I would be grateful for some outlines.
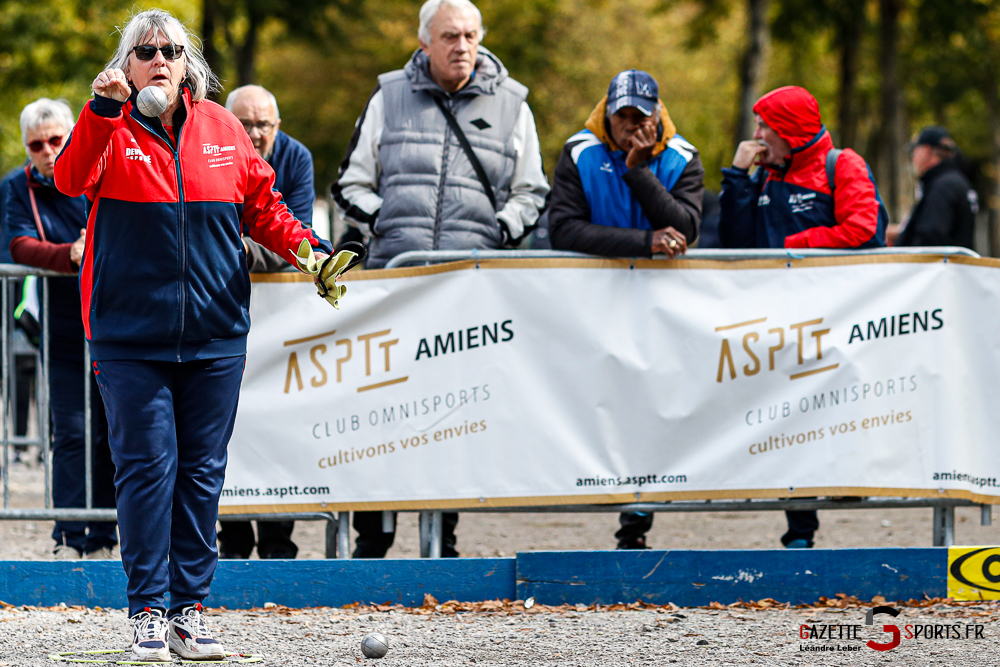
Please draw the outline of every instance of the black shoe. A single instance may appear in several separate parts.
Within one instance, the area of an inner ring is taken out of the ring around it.
[[[258,554],[261,559],[295,559],[297,555],[297,549],[279,548],[275,548],[262,551],[258,545]]]
[[[650,549],[646,544],[645,536],[626,540],[619,540],[617,547],[618,550],[637,550]]]
[[[358,544],[352,554],[352,558],[359,559],[380,559],[385,557],[387,550],[382,549],[366,544]]]
[[[220,549],[219,554],[219,559],[249,560],[250,554],[245,555],[238,553],[226,550]]]

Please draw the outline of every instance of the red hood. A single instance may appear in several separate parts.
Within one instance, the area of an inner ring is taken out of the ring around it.
[[[811,141],[823,128],[817,101],[810,93],[803,88],[795,86],[786,86],[772,91],[761,97],[753,107],[754,113],[760,115],[764,122],[788,143],[792,149],[800,148]]]

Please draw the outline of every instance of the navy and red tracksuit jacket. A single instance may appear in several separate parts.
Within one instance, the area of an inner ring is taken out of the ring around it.
[[[158,119],[145,117],[135,107],[135,94],[124,104],[99,96],[85,106],[67,144],[55,163],[55,185],[68,196],[86,195],[90,203],[85,251],[80,273],[82,317],[94,360],[141,359],[175,362],[245,355],[249,318],[250,283],[241,231],[288,260],[304,238],[315,248],[330,253],[331,247],[293,217],[274,186],[274,170],[257,154],[243,126],[229,111],[210,101],[191,102],[189,89],[183,88],[181,108],[175,113],[173,133],[167,132]]]
[[[747,170],[734,167],[723,169],[719,232],[723,247],[733,248],[870,248],[883,246],[887,216],[871,172],[863,158],[850,149],[844,149],[837,158],[833,194],[830,189],[826,168],[827,153],[834,148],[831,137],[822,124],[816,100],[801,87],[784,87],[768,93],[756,103],[753,110],[792,147],[783,168],[765,165],[749,177]]]

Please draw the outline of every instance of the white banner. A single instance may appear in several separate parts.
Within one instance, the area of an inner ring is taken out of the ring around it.
[[[349,274],[341,311],[334,310],[298,275],[257,276],[253,286],[249,351],[222,502],[222,512],[464,507],[693,499],[858,495],[969,498],[983,503],[1000,499],[1000,412],[993,385],[1000,372],[1000,264],[992,260],[906,255],[795,260],[639,262],[588,260],[507,260]]]

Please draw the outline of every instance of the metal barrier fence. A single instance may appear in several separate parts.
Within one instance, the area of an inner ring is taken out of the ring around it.
[[[0,339],[2,346],[0,401],[4,411],[0,433],[2,437],[2,453],[0,457],[0,475],[3,491],[3,504],[0,510],[0,520],[49,521],[117,521],[116,509],[93,508],[91,408],[91,367],[88,347],[84,346],[84,373],[80,380],[84,383],[85,412],[84,435],[85,476],[85,508],[54,508],[52,497],[52,462],[48,372],[50,355],[48,278],[64,275],[27,266],[0,264]],[[15,362],[15,324],[12,319],[16,298],[14,292],[15,281],[36,276],[40,282],[39,295],[41,333],[39,350],[32,352],[36,357],[35,396],[36,438],[12,435],[15,396],[17,392],[14,370]],[[10,494],[11,449],[17,446],[37,446],[40,450],[44,467],[44,499],[42,508],[12,508]],[[227,516],[226,520],[322,520],[327,522],[325,553],[328,558],[349,554],[349,516],[345,511],[340,514],[314,512],[287,514],[248,514]]]
[[[60,274],[24,266],[0,264],[0,337],[2,341],[2,390],[0,394],[4,411],[2,428],[2,464],[3,505],[0,509],[0,520],[68,521],[116,521],[116,510],[94,508],[92,494],[91,429],[90,410],[91,366],[86,345],[84,382],[85,392],[85,466],[86,499],[84,508],[52,508],[52,484],[48,373],[49,357],[48,278]],[[575,505],[487,508],[473,507],[450,510],[460,512],[549,513],[634,512],[707,512],[860,509],[933,508],[932,541],[933,546],[951,546],[954,541],[955,507],[978,505],[968,500],[945,498],[820,497],[813,499],[759,499],[649,502],[627,504]],[[12,369],[14,364],[14,325],[11,320],[14,281],[30,276],[39,277],[42,333],[38,355],[35,392],[38,439],[11,435],[12,400],[16,392]],[[950,256],[979,256],[970,250],[953,247],[857,250],[776,249],[736,250],[691,249],[684,259],[735,261],[765,259],[793,259],[847,255],[926,254]],[[45,484],[43,508],[11,508],[9,484],[11,448],[18,445],[38,445],[43,455]],[[419,251],[403,253],[389,261],[385,268],[432,264],[454,261],[523,258],[594,258],[580,253],[543,250],[471,250],[467,251]],[[350,511],[225,515],[225,520],[326,520],[325,553],[327,558],[350,558]],[[437,558],[441,556],[442,510],[420,511],[420,557]],[[991,525],[991,505],[979,505],[981,526]],[[384,531],[393,530],[394,512],[387,511],[382,514]]]

